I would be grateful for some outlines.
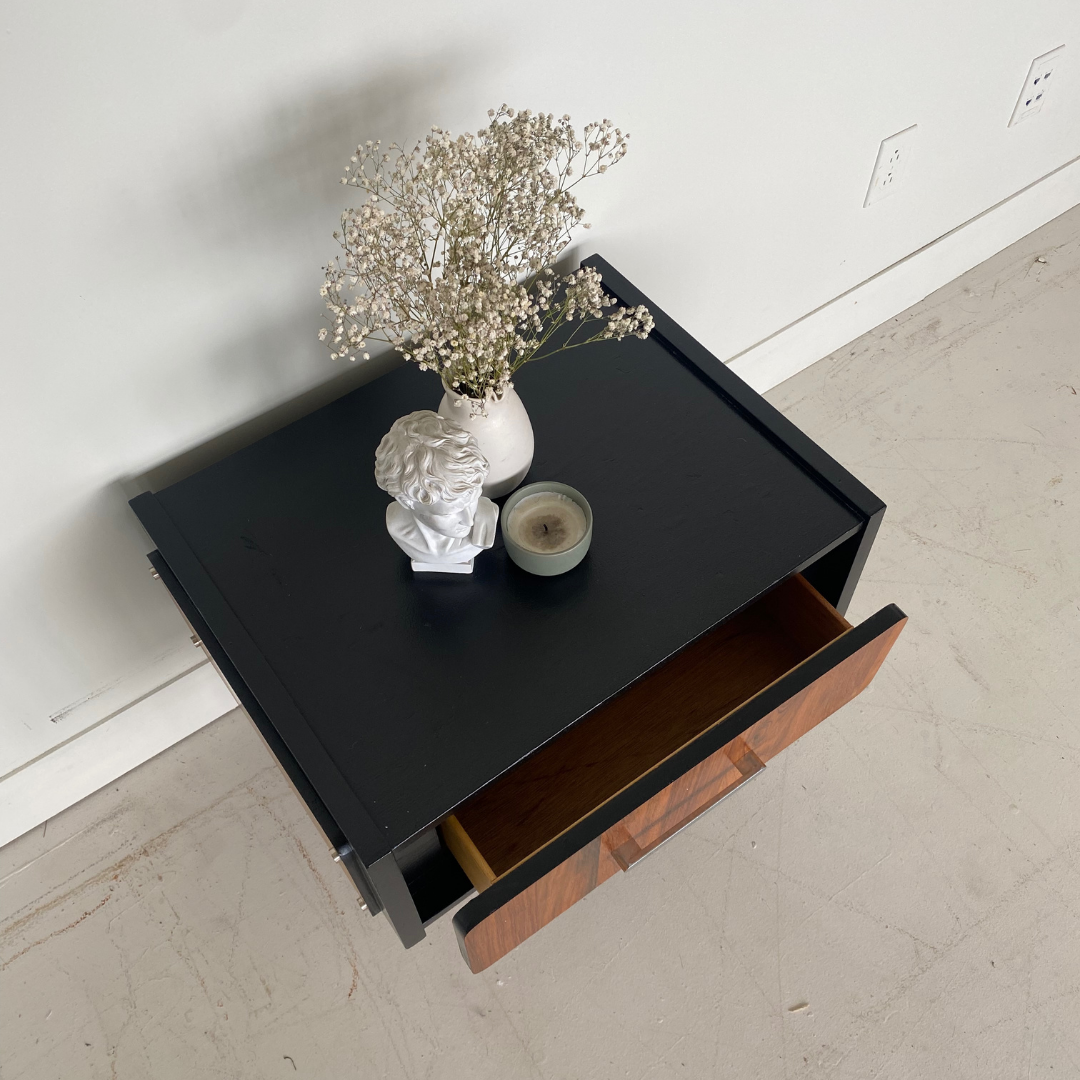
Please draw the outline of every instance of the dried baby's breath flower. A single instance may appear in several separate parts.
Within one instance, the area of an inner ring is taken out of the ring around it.
[[[587,267],[560,278],[551,267],[584,215],[571,189],[586,178],[603,172],[626,154],[628,136],[607,120],[587,125],[580,140],[565,117],[502,106],[479,133],[454,136],[436,127],[411,150],[369,142],[358,147],[341,182],[367,192],[367,201],[343,214],[338,239],[344,254],[325,268],[326,280],[320,290],[331,316],[331,326],[320,331],[320,340],[329,340],[332,358],[363,356],[369,340],[384,340],[422,368],[437,371],[447,384],[480,404],[502,395],[523,363],[595,341],[649,335],[654,321],[645,307],[609,309],[616,303],[603,291],[600,273]],[[579,326],[558,332],[575,320]]]

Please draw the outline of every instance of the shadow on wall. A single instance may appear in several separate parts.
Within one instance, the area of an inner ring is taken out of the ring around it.
[[[6,571],[0,580],[0,606],[13,614],[0,663],[0,684],[4,689],[0,711],[18,750],[5,743],[1,757],[12,769],[24,763],[17,755],[30,746],[30,757],[72,733],[74,708],[173,655],[176,670],[198,662],[170,605],[147,571],[145,539],[135,528],[124,494],[112,483],[59,511],[42,530],[8,554]]]
[[[239,423],[179,452],[120,483],[127,496],[169,485],[381,375],[401,361],[391,350],[373,354],[373,360],[342,366],[315,337],[326,313],[318,294],[322,265],[338,251],[331,236],[343,208],[356,202],[360,193],[339,183],[355,145],[369,139],[412,144],[426,134],[433,122],[456,129],[457,116],[485,121],[460,60],[449,55],[409,63],[352,84],[324,87],[305,99],[281,103],[222,143],[217,157],[223,162],[216,174],[183,180],[174,198],[183,224],[198,245],[215,244],[230,250],[251,246],[267,249],[268,274],[294,272],[296,304],[285,311],[272,312],[217,349],[206,365],[224,396],[260,404]],[[207,391],[205,382],[199,387],[177,386],[180,398]],[[162,403],[146,401],[147,410],[158,412]],[[170,407],[174,416],[181,405],[175,398]],[[482,67],[474,57],[469,72]],[[191,411],[198,412],[198,401],[190,401]]]
[[[328,380],[210,437],[153,466],[142,473],[124,478],[117,483],[128,499],[146,490],[156,491],[179,481],[278,430],[389,371],[403,362],[396,352],[385,351],[368,362],[360,361]]]
[[[395,141],[410,147],[436,124],[453,127],[464,115],[476,126],[487,117],[475,105],[475,92],[463,79],[461,56],[445,55],[405,64],[353,84],[326,86],[306,99],[280,103],[255,125],[232,134],[218,152],[224,166],[215,177],[195,177],[180,189],[176,201],[187,225],[226,242],[264,237],[266,231],[295,232],[327,241],[341,210],[360,194],[339,184],[350,156],[359,142],[382,140],[384,147]],[[470,71],[478,68],[474,45],[469,47]]]

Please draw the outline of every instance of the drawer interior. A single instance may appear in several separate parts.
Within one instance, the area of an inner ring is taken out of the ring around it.
[[[477,889],[485,888],[732,711],[850,628],[849,624],[798,574],[697,640],[483,789],[442,824],[443,838]]]

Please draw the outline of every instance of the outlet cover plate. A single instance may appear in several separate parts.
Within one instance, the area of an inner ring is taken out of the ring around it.
[[[883,140],[880,146],[877,158],[863,205],[867,207],[893,193],[899,185],[906,170],[912,151],[917,125],[911,126]]]
[[[1011,127],[1036,114],[1041,110],[1050,87],[1057,79],[1055,73],[1065,46],[1062,45],[1040,56],[1033,61],[1008,126]]]

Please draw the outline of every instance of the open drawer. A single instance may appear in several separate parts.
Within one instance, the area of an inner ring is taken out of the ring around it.
[[[893,604],[854,628],[798,574],[689,646],[479,792],[442,823],[442,837],[480,894],[456,913],[454,923],[462,953],[474,973],[489,966],[613,874],[624,871],[756,773],[773,756],[867,687],[907,619]]]

